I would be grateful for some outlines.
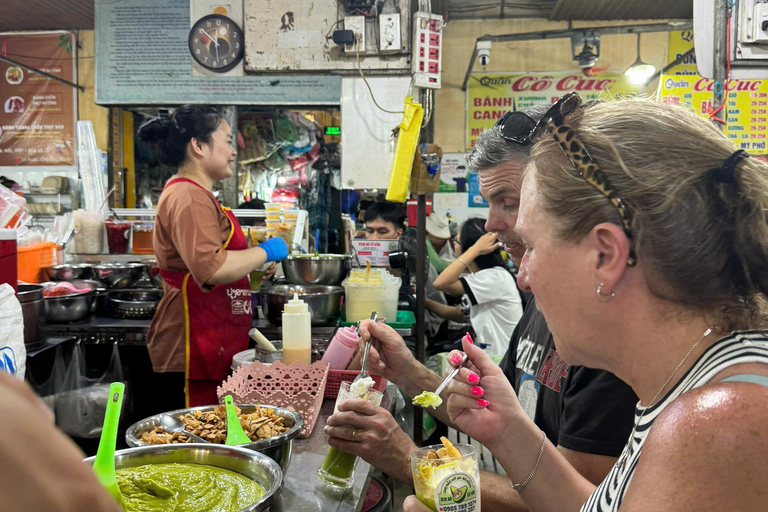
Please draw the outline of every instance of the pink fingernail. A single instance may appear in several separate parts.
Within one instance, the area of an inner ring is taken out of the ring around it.
[[[451,361],[454,363],[459,363],[461,360],[461,356],[457,354],[453,356],[452,355]]]
[[[483,407],[487,407],[490,403],[490,402],[484,399],[478,399],[477,402],[479,406]]]
[[[470,373],[467,378],[467,379],[470,383],[475,384],[479,382],[480,378],[477,374],[473,373]]]
[[[466,334],[466,336],[467,340],[471,343],[469,344],[474,344],[474,341],[468,331]]]
[[[471,390],[472,394],[476,395],[474,396],[479,396],[483,395],[484,391],[482,387],[477,386],[473,386]]]

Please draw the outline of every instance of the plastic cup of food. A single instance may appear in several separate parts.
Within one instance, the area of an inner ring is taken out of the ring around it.
[[[325,458],[317,472],[318,478],[335,487],[346,488],[351,487],[354,480],[353,476],[358,456],[340,451],[329,446]],[[364,399],[376,406],[380,404],[383,394],[373,389],[373,379],[369,377],[369,381],[365,379],[360,380],[353,387],[352,383],[346,381],[341,383],[335,406],[334,413],[338,411],[338,406],[342,401],[350,399]]]
[[[266,212],[279,212],[281,208],[281,207],[280,203],[265,203],[265,208]]]
[[[124,254],[128,252],[128,244],[131,227],[131,221],[119,221],[111,219],[107,219],[105,222],[109,252],[111,254]]]
[[[250,272],[250,286],[252,292],[259,292],[262,282],[264,274],[265,275],[271,264],[269,261],[258,268]]]
[[[284,210],[284,213],[285,219],[297,219],[299,210],[295,208],[292,208]]]
[[[435,512],[481,512],[479,471],[476,447],[466,444],[454,444],[442,437],[444,444],[424,447],[411,453],[410,457],[414,482],[415,494],[421,502]]]

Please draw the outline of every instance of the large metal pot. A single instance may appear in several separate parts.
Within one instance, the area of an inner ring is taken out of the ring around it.
[[[348,275],[351,258],[347,255],[330,254],[312,255],[292,255],[282,261],[283,272],[290,283],[306,285],[339,285]]]
[[[210,444],[176,444],[145,446],[115,451],[115,466],[117,470],[132,467],[149,464],[185,463],[207,465],[229,470],[245,476],[261,485],[266,492],[263,498],[238,512],[259,512],[268,511],[282,493],[282,485],[283,473],[278,464],[265,455],[240,447]],[[95,457],[84,459],[87,464],[93,464]]]
[[[142,263],[127,263],[104,262],[89,265],[95,272],[97,277],[108,289],[124,289],[133,288],[139,281],[146,271],[147,266]]]
[[[58,265],[46,267],[45,270],[49,280],[54,281],[86,280],[95,278],[95,273],[89,264],[61,264]]]
[[[21,305],[24,324],[24,337],[25,345],[34,345],[38,340],[42,338],[41,331],[45,324],[45,315],[44,298],[42,292],[44,288],[42,285],[34,284],[19,284],[18,287],[17,297]]]
[[[266,455],[279,464],[283,472],[287,471],[290,463],[293,439],[301,432],[304,427],[303,417],[298,413],[289,409],[267,405],[260,405],[260,407],[272,408],[277,416],[284,418],[284,425],[290,428],[279,435],[240,446]],[[126,442],[130,447],[150,446],[139,440],[143,433],[151,430],[160,425],[160,416],[159,414],[140,421],[130,426],[126,432]],[[211,405],[177,410],[166,413],[177,418],[195,411],[208,412],[214,410],[215,406]],[[253,413],[257,407],[252,404],[237,404],[243,414]],[[221,446],[212,442],[203,446]],[[179,446],[171,444],[162,446]]]
[[[44,297],[45,318],[47,322],[54,323],[65,323],[74,322],[82,320],[91,314],[96,298],[96,290],[88,290],[90,291],[71,295],[51,297]]]
[[[325,325],[340,317],[344,288],[340,286],[329,286],[315,285],[311,286],[293,285],[278,285],[264,288],[260,291],[262,310],[266,318],[274,325],[282,325],[282,314],[285,304],[297,293],[300,299],[307,303],[311,316],[311,323],[315,326]]]

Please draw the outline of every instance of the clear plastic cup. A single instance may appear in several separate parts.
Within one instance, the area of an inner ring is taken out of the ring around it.
[[[74,236],[77,252],[84,254],[101,254],[103,250],[104,214],[102,211],[96,211],[76,210],[73,213],[74,227]]]
[[[252,292],[259,292],[262,283],[263,277],[266,273],[272,263],[268,262],[260,267],[250,272],[250,287]]]
[[[266,212],[279,212],[281,208],[281,204],[279,203],[265,203],[265,208]]]
[[[131,227],[131,222],[127,221],[119,221],[111,219],[107,219],[105,222],[109,252],[111,254],[124,254],[128,252],[128,245]]]
[[[334,486],[345,488],[351,487],[354,481],[353,474],[359,456],[339,451],[329,446],[324,460],[321,466],[317,471],[318,478]],[[371,388],[363,394],[351,391],[351,383],[346,381],[341,383],[339,393],[337,397],[334,412],[338,412],[338,406],[343,400],[362,398],[377,406],[380,404],[383,394]]]
[[[435,512],[481,512],[479,470],[476,447],[466,444],[454,444],[462,456],[450,458],[428,458],[429,452],[437,452],[444,445],[434,445],[425,447],[412,452],[410,456],[414,481],[415,494],[421,502]]]

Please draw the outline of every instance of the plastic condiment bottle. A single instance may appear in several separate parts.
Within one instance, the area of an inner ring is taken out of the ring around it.
[[[322,359],[322,362],[329,364],[331,370],[345,370],[355,352],[358,345],[359,337],[353,327],[339,328],[331,341]]]
[[[299,361],[307,365],[311,365],[311,317],[307,303],[301,300],[295,292],[294,298],[288,301],[284,307],[282,319],[283,360],[285,364],[290,364],[296,361]]]

